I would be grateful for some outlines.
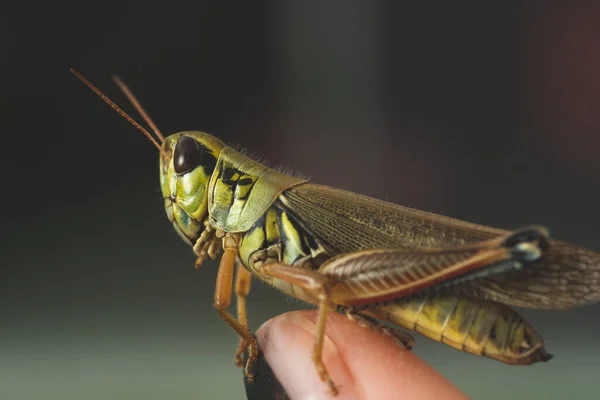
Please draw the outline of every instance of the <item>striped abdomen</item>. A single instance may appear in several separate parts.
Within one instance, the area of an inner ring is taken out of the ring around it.
[[[448,345],[462,351],[491,358],[509,364],[526,365],[541,361],[548,361],[552,356],[545,351],[542,337],[517,312],[506,306],[488,301],[446,295],[400,300],[387,304],[370,306],[362,312],[390,322],[409,330],[415,331],[434,340]]]

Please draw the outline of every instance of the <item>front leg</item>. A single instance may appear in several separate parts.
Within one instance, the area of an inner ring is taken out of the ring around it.
[[[254,379],[254,375],[249,371],[251,366],[258,356],[258,349],[256,341],[248,328],[247,324],[241,323],[227,311],[231,301],[233,282],[233,273],[237,255],[237,246],[232,243],[234,241],[232,237],[226,237],[224,240],[224,253],[221,259],[216,282],[214,306],[222,319],[232,328],[238,333],[241,338],[247,345],[249,353],[245,368],[245,373],[247,378],[251,383]]]
[[[250,291],[252,275],[238,260],[237,265],[235,288],[237,311],[237,318],[240,324],[248,328],[249,326],[247,315],[246,302],[246,298]],[[250,343],[246,341],[243,337],[240,337],[238,348],[235,355],[235,364],[239,367],[244,366],[244,355]]]

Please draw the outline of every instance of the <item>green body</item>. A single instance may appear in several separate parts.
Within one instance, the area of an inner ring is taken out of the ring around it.
[[[385,248],[408,248],[453,246],[476,242],[503,235],[504,231],[399,206],[353,193],[309,183],[304,179],[285,174],[265,166],[232,149],[211,135],[199,132],[183,132],[168,137],[163,144],[164,153],[161,157],[161,184],[167,215],[182,238],[196,249],[202,248],[219,233],[238,233],[239,261],[256,276],[291,296],[314,303],[314,298],[290,283],[260,274],[260,268],[264,263],[273,262],[317,270],[326,261],[339,254],[362,250]],[[532,327],[510,308],[500,303],[522,305],[539,308],[562,308],[598,300],[598,292],[575,294],[569,290],[570,281],[555,282],[551,291],[544,288],[527,287],[528,299],[522,300],[523,282],[507,273],[490,279],[458,285],[438,295],[424,295],[362,306],[357,312],[372,316],[418,332],[463,351],[486,356],[511,364],[525,364],[548,359],[542,339]],[[202,155],[194,168],[183,174],[175,173],[173,152],[182,136],[192,137],[201,145]],[[523,280],[537,282],[542,277],[547,280],[557,275],[556,265],[548,264],[531,271],[518,271]],[[571,269],[577,269],[583,258],[597,254],[569,244],[568,253],[573,257]],[[559,249],[562,242],[554,242]],[[577,280],[580,276],[567,276]]]

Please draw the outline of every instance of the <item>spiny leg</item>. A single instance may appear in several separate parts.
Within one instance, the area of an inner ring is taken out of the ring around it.
[[[258,356],[258,349],[256,341],[247,327],[234,318],[227,310],[231,302],[232,289],[233,283],[233,272],[237,255],[235,251],[230,248],[226,248],[222,257],[220,264],[216,282],[214,306],[223,320],[240,335],[241,338],[246,341],[249,353],[245,368],[245,373],[248,380],[252,382],[254,378],[250,371],[251,366]]]
[[[337,395],[338,391],[330,377],[324,364],[322,359],[323,351],[324,338],[328,312],[332,309],[329,290],[330,282],[328,278],[316,271],[301,268],[292,266],[273,263],[267,263],[261,268],[261,272],[265,275],[280,279],[299,287],[311,294],[318,302],[318,313],[316,325],[315,341],[312,356],[312,360],[319,376],[322,381],[326,382],[332,395]]]
[[[337,395],[338,391],[330,377],[324,364],[322,359],[323,353],[324,338],[328,312],[330,307],[330,304],[327,293],[324,293],[319,296],[319,304],[316,328],[314,348],[312,355],[312,360],[316,368],[320,378],[324,382],[326,382],[332,394]]]
[[[238,262],[237,265],[235,288],[237,311],[237,318],[240,324],[248,329],[249,327],[247,316],[246,303],[246,298],[250,292],[252,275],[242,264]],[[249,344],[243,337],[240,337],[238,348],[235,355],[235,364],[240,368],[244,363],[244,355]]]

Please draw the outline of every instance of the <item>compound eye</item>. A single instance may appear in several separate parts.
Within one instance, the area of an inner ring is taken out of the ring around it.
[[[201,156],[202,150],[200,146],[196,140],[188,136],[182,136],[177,143],[174,152],[174,158],[173,160],[175,172],[179,175],[185,174],[190,171],[198,165]]]

